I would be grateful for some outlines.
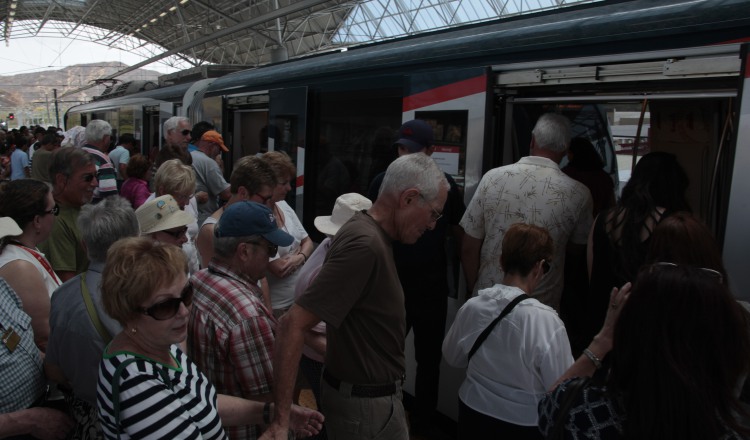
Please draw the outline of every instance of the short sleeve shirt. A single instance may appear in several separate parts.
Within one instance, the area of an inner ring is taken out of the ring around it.
[[[327,350],[325,360],[326,368],[335,376],[344,381],[356,384],[379,384],[393,382],[401,378],[405,370],[404,349],[405,327],[404,295],[396,270],[393,258],[392,241],[382,229],[365,211],[356,213],[336,234],[322,268],[313,282],[297,301],[298,305],[313,313],[327,323]]]
[[[199,149],[190,153],[193,161],[192,165],[196,174],[196,192],[207,192],[209,196],[207,202],[198,205],[198,220],[200,225],[209,216],[218,209],[217,198],[219,194],[230,186],[225,180],[220,168],[216,161],[209,157]]]
[[[119,166],[122,164],[128,164],[130,157],[130,153],[124,146],[118,146],[109,153],[109,157],[115,170],[116,174],[116,178],[119,180],[124,180],[120,173]]]
[[[60,212],[54,223],[49,238],[39,246],[40,250],[45,254],[52,267],[56,272],[65,271],[69,271],[79,273],[85,271],[88,265],[88,257],[82,245],[82,237],[76,223],[78,216],[80,212],[80,208],[68,207],[60,207]]]
[[[460,223],[469,236],[482,240],[478,278],[474,292],[502,282],[503,272],[499,263],[504,233],[514,223],[533,224],[547,229],[554,241],[555,249],[550,272],[544,276],[534,292],[534,298],[558,310],[562,291],[566,247],[568,243],[585,244],[592,221],[592,200],[588,189],[582,184],[565,175],[553,161],[542,157],[531,156],[523,158],[515,164],[491,170],[484,175]]]

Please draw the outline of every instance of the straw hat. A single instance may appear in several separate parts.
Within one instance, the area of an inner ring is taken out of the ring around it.
[[[145,203],[138,208],[135,212],[139,223],[142,234],[149,234],[160,231],[188,225],[196,221],[194,217],[181,209],[175,199],[170,195],[163,195]]]

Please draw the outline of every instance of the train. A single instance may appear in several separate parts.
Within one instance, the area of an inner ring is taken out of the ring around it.
[[[750,246],[745,222],[750,216],[746,193],[750,185],[750,100],[749,81],[750,2],[743,0],[632,0],[584,4],[356,47],[340,52],[312,56],[76,106],[66,112],[66,127],[85,124],[92,119],[107,119],[117,131],[135,133],[144,151],[161,144],[161,123],[173,115],[184,115],[194,123],[205,119],[219,128],[230,150],[224,159],[228,165],[242,157],[270,149],[288,152],[299,170],[289,201],[316,242],[314,217],[329,214],[336,196],[348,192],[366,193],[369,182],[394,158],[393,135],[402,122],[418,117],[435,128],[435,161],[458,182],[467,205],[486,170],[514,162],[529,153],[530,131],[540,114],[554,110],[571,119],[574,135],[589,138],[603,157],[605,170],[617,182],[624,178],[640,156],[651,150],[673,152],[690,177],[688,197],[694,212],[711,227],[722,249],[734,295],[750,300],[750,271],[745,270]],[[463,374],[442,365],[439,411],[455,420],[457,416],[455,396]],[[447,271],[452,284],[448,324],[467,297],[455,257]],[[414,376],[413,352],[409,341],[407,378]],[[414,384],[407,379],[407,392]]]

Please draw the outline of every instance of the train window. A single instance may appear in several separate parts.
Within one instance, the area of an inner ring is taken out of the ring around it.
[[[433,127],[434,139],[434,151],[432,156],[443,171],[449,174],[453,177],[463,195],[467,141],[468,111],[464,110],[456,111],[415,111],[415,118],[424,120]]]

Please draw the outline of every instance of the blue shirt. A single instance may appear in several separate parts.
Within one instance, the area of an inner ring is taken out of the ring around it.
[[[23,179],[27,177],[27,176],[24,170],[30,166],[30,162],[29,158],[28,153],[18,148],[11,154],[11,180]]]

